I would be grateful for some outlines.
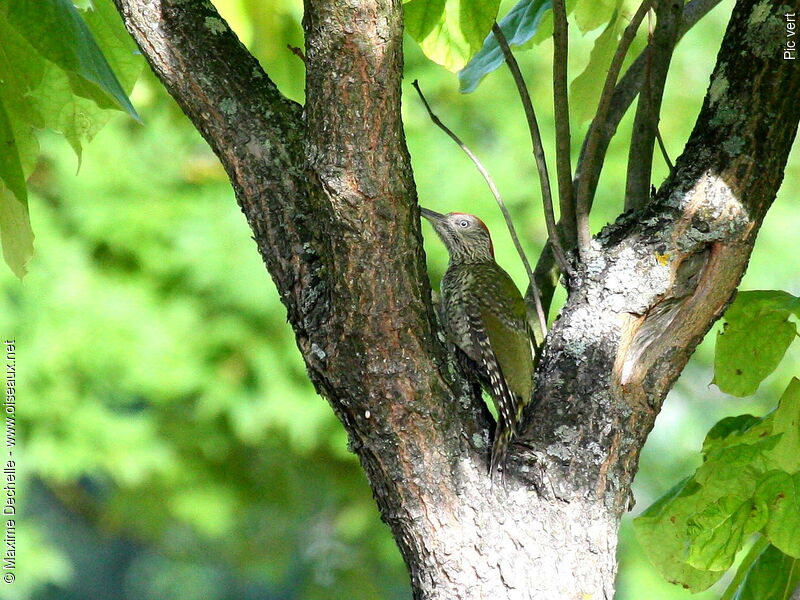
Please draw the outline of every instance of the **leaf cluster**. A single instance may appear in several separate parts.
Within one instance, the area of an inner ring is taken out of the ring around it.
[[[706,589],[721,578],[734,564],[737,555],[755,533],[757,539],[742,562],[724,598],[731,599],[787,600],[800,583],[800,380],[794,378],[785,390],[775,410],[762,418],[747,414],[723,419],[708,432],[702,448],[702,464],[693,475],[680,482],[634,521],[637,537],[651,561],[666,579],[695,592]],[[737,395],[753,394],[763,379],[773,371],[796,335],[796,325],[788,319],[797,313],[800,299],[780,291],[742,292],[726,313],[724,327],[717,340],[715,364],[715,381],[722,390]]]

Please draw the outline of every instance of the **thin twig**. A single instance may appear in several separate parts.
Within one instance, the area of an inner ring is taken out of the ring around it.
[[[556,166],[559,196],[560,218],[560,231],[564,234],[566,246],[575,246],[577,234],[571,164],[571,142],[568,88],[568,25],[564,0],[553,0],[554,27],[553,32],[554,47],[553,70],[554,110],[556,141]]]
[[[302,50],[298,47],[292,46],[291,44],[287,44],[287,47],[289,51],[290,51],[299,58],[305,63],[307,62],[306,56],[305,55]]]
[[[671,174],[674,169],[674,165],[669,156],[664,142],[662,136],[658,127],[656,129],[656,138],[663,157],[669,169]]]
[[[432,121],[454,141],[469,158],[483,177],[502,212],[512,239],[524,266],[534,293],[534,302],[541,332],[543,339],[547,332],[547,324],[538,290],[536,286],[532,269],[521,244],[509,212],[492,177],[477,157],[452,130],[447,127],[433,112],[420,87],[417,80],[413,80],[412,84],[424,105]]]
[[[628,49],[634,38],[641,22],[652,4],[654,0],[644,0],[625,29],[616,50],[609,69],[600,98],[597,111],[592,125],[587,136],[586,162],[589,166],[595,162],[599,140],[599,130],[601,125],[607,118],[610,103],[619,74]],[[581,177],[578,186],[576,216],[578,231],[578,245],[581,258],[584,261],[591,242],[591,233],[588,220],[591,200],[588,194],[588,178]]]
[[[571,271],[561,242],[556,224],[549,178],[543,146],[533,106],[523,77],[518,64],[499,25],[494,23],[492,30],[503,52],[507,64],[512,74],[524,107],[532,143],[532,149],[536,162],[539,175],[545,219],[548,235],[558,261],[563,272],[570,276]]]
[[[634,121],[629,150],[626,182],[625,209],[632,210],[644,205],[650,197],[653,156],[661,105],[669,67],[678,37],[682,12],[683,0],[660,0],[656,9],[657,23],[655,30],[649,32],[645,88],[640,94]]]

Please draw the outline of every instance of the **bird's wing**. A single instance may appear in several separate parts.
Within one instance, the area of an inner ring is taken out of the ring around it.
[[[504,424],[513,430],[515,424],[514,397],[492,344],[491,337],[487,329],[486,324],[479,306],[473,305],[468,308],[467,312],[470,323],[470,331],[472,355],[470,356],[476,363],[483,379],[488,384],[490,395]]]
[[[533,371],[533,365],[530,342],[525,325],[518,327],[509,325],[504,319],[499,318],[489,309],[483,309],[482,314],[482,320],[488,333],[489,341],[495,357],[509,389],[519,400],[515,402],[517,408],[511,422],[517,421],[520,416],[519,412],[529,401],[532,393]]]
[[[490,275],[492,284],[497,287],[496,293],[476,296],[483,328],[487,332],[493,352],[510,389],[521,401],[522,405],[526,404],[531,398],[533,375],[533,361],[526,308],[522,297],[510,277],[500,267],[494,266],[493,271]]]

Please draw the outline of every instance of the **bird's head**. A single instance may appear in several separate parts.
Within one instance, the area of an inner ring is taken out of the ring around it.
[[[420,207],[421,215],[431,223],[448,250],[452,264],[494,261],[493,247],[489,231],[485,224],[477,217],[468,213],[454,212],[442,214]]]

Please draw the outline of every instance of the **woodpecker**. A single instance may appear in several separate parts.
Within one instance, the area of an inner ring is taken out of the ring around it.
[[[534,363],[524,300],[510,277],[495,261],[490,234],[485,224],[473,215],[457,212],[442,214],[421,207],[421,214],[430,222],[448,250],[449,264],[441,283],[441,311],[444,328],[450,341],[456,346],[460,361],[490,395],[494,403],[498,416],[491,453],[489,471],[492,477],[503,467],[509,443],[515,434],[524,408],[530,400],[532,392]]]

